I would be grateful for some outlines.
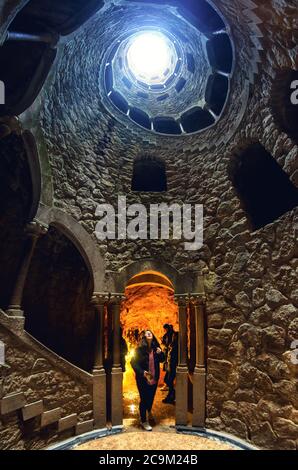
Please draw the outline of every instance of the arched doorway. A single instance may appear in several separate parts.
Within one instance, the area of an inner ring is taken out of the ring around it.
[[[23,303],[25,314],[25,329],[40,342],[73,364],[90,373],[93,367],[95,342],[93,306],[89,304],[93,291],[93,283],[92,276],[82,256],[76,247],[68,237],[54,226],[50,225],[48,231],[37,242],[24,288]]]
[[[139,396],[135,380],[135,375],[130,363],[142,333],[146,329],[151,329],[161,345],[165,332],[163,325],[167,324],[172,325],[175,331],[179,331],[178,311],[178,307],[174,299],[174,288],[172,283],[168,277],[156,271],[148,270],[135,275],[128,281],[125,292],[125,299],[122,304],[120,318],[123,333],[123,337],[127,345],[128,351],[126,358],[125,371],[123,375],[123,392],[124,424],[134,426],[139,424]],[[164,390],[164,380],[166,372],[165,367],[161,366],[161,374],[154,403],[153,412],[157,424],[163,426],[175,425],[175,404],[162,403],[167,395],[167,390]]]
[[[159,260],[145,259],[130,264],[117,273],[112,274],[108,280],[106,293],[95,293],[93,297],[102,325],[103,341],[99,341],[97,348],[99,352],[98,356],[103,358],[104,369],[103,373],[106,379],[107,422],[113,426],[122,426],[124,418],[126,424],[135,424],[139,421],[137,393],[135,388],[135,396],[131,387],[135,387],[133,371],[129,370],[131,357],[128,357],[126,363],[128,367],[124,379],[121,364],[121,343],[120,334],[122,325],[124,337],[130,342],[132,337],[128,330],[150,328],[159,336],[160,329],[170,316],[169,311],[161,315],[161,309],[168,305],[164,296],[171,302],[170,311],[175,313],[172,323],[179,326],[178,339],[178,365],[176,369],[176,402],[172,413],[167,412],[165,416],[170,417],[172,423],[178,427],[189,425],[196,427],[205,427],[206,393],[206,323],[204,306],[206,300],[202,275],[194,273],[181,274],[171,266]],[[161,295],[155,315],[147,315],[147,309],[154,313],[154,304],[150,303],[151,294],[155,297]],[[129,398],[126,394],[127,390],[132,394]],[[97,366],[100,370],[101,358]],[[159,409],[153,408],[155,414]],[[135,323],[141,326],[135,328]],[[133,346],[127,349],[134,350]]]

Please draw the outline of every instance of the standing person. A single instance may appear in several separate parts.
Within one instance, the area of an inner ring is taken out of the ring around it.
[[[123,328],[120,328],[120,359],[122,371],[125,372],[126,370],[126,356],[128,353],[128,348],[127,343],[123,336]]]
[[[168,379],[169,373],[169,362],[168,357],[169,349],[171,345],[174,331],[173,326],[169,324],[164,324],[163,327],[165,331],[165,333],[162,339],[162,343],[165,347],[164,351],[165,353],[165,360],[164,369],[163,369],[166,373],[164,379],[164,385],[161,389],[161,391],[168,391],[169,389]]]
[[[131,363],[136,375],[136,381],[140,397],[140,404],[139,406],[140,412],[141,425],[145,431],[152,431],[152,427],[150,425],[148,420],[153,418],[151,412],[160,374],[160,363],[164,361],[165,357],[157,340],[151,330],[145,330],[139,346],[136,351],[135,355],[131,361]]]
[[[169,349],[168,356],[168,372],[167,383],[169,387],[168,395],[162,401],[167,404],[175,404],[175,390],[174,383],[176,376],[176,371],[178,363],[178,332],[173,332],[173,336],[171,345]]]
[[[139,342],[139,335],[140,337],[139,329],[135,329],[133,333],[134,343],[134,344],[136,347]]]

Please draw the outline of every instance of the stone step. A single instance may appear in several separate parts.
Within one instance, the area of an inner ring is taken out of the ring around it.
[[[1,415],[7,414],[13,411],[19,410],[20,409],[24,407],[26,401],[25,398],[24,393],[20,392],[21,393],[16,393],[10,394],[1,399]]]
[[[92,419],[90,420],[78,423],[76,426],[76,435],[83,434],[92,431],[94,426],[94,420]]]
[[[59,419],[58,424],[58,432],[61,432],[74,427],[77,425],[77,415],[76,413]]]
[[[48,411],[42,413],[41,418],[41,427],[45,427],[49,425],[59,421],[61,417],[61,408],[58,408]]]
[[[42,415],[43,411],[43,402],[44,401],[40,400],[24,406],[22,409],[22,412],[23,420],[26,421],[35,417]]]

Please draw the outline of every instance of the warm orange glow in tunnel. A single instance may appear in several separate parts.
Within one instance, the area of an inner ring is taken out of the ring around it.
[[[134,334],[137,329],[139,333],[150,328],[160,343],[165,332],[163,325],[167,323],[173,325],[174,329],[178,332],[178,307],[174,300],[174,291],[170,282],[166,277],[152,271],[140,274],[131,279],[126,290],[126,300],[123,302],[121,310],[121,325],[123,329],[123,336],[126,340],[129,352],[126,358],[126,371],[124,375],[123,386],[125,401],[133,403],[137,394],[134,372],[131,367],[130,362],[138,343]],[[164,374],[162,372],[160,382],[162,382]],[[127,406],[133,407],[134,405]]]

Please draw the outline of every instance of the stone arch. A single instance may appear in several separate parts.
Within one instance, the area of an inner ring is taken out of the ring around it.
[[[35,247],[24,287],[22,302],[25,320],[24,329],[40,342],[60,356],[79,367],[87,371],[92,370],[94,357],[94,310],[90,301],[93,293],[93,280],[90,270],[78,249],[60,228],[50,225],[48,232],[40,237]]]
[[[54,195],[52,171],[46,145],[41,127],[38,123],[39,119],[39,103],[37,99],[34,104],[19,117],[22,130],[22,134],[28,157],[32,162],[36,162],[32,167],[30,166],[31,171],[36,170],[37,164],[39,169],[40,189],[40,193],[39,202],[47,206],[52,207],[54,204]],[[36,173],[32,173],[33,183],[37,184]],[[37,211],[38,207],[34,206],[36,210],[35,215]]]
[[[20,140],[20,144],[23,147],[27,162],[30,174],[32,199],[27,218],[29,222],[35,217],[42,195],[42,178],[39,154],[35,137],[30,130],[25,129],[17,118],[13,116],[0,118],[0,140],[14,135]]]
[[[0,119],[0,140],[4,139],[12,135],[14,135],[18,137],[24,149],[30,173],[32,194],[32,199],[30,209],[28,213],[28,221],[30,222],[36,215],[40,202],[51,207],[53,204],[53,188],[51,171],[48,157],[40,130],[33,129],[30,122],[25,120],[20,120],[14,116],[6,116],[1,118]]]
[[[156,271],[146,271],[135,275],[128,281],[127,285],[127,289],[131,289],[136,287],[145,285],[145,286],[149,284],[157,287],[161,287],[170,291],[174,291],[172,283],[168,277]]]
[[[179,273],[174,267],[164,261],[151,258],[146,259],[141,259],[130,264],[122,268],[118,273],[114,273],[110,275],[109,290],[116,292],[124,292],[128,281],[134,276],[145,271],[154,271],[159,272],[169,278],[173,285],[176,294],[181,294],[194,292],[197,293],[203,293],[204,291],[202,276],[197,272],[190,272],[183,274]]]
[[[40,206],[37,215],[38,221],[46,225],[51,225],[58,229],[68,238],[69,238],[78,250],[83,258],[90,272],[93,282],[93,288],[94,292],[102,292],[104,288],[105,264],[103,259],[99,252],[98,248],[95,242],[86,230],[72,217],[58,208],[52,208],[44,206]]]
[[[33,135],[29,130],[25,130],[22,135],[22,138],[26,153],[30,172],[32,188],[32,198],[31,207],[29,213],[29,220],[31,221],[35,216],[38,210],[39,204],[41,198],[42,186],[41,170],[40,165],[38,151],[35,139]]]
[[[1,21],[0,32],[0,46],[4,42],[6,33],[9,26],[16,16],[25,6],[29,1],[30,0],[16,0],[8,2],[3,2],[3,4],[0,8],[0,17]]]

